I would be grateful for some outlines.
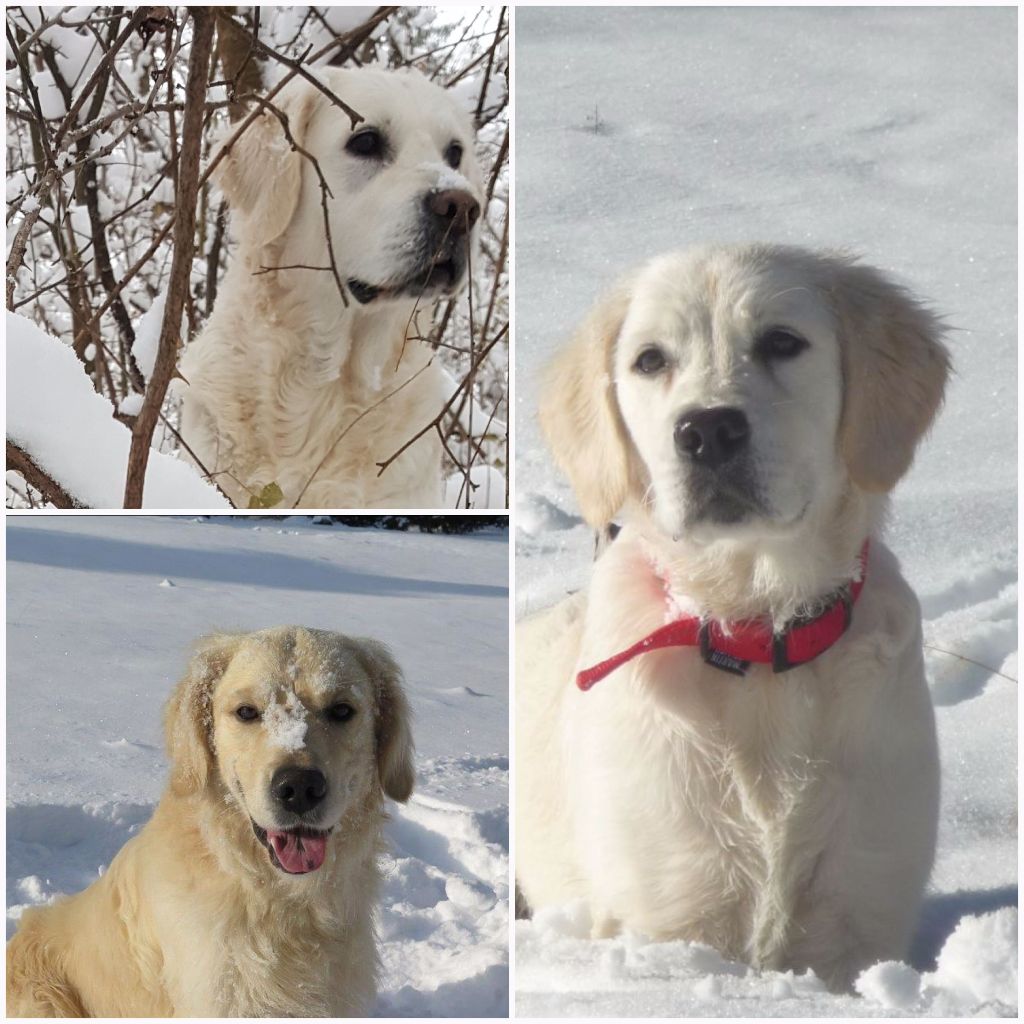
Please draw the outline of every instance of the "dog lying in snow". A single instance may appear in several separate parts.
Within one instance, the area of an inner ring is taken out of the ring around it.
[[[834,989],[846,989],[864,966],[904,955],[933,860],[940,781],[933,714],[924,675],[919,605],[878,535],[891,489],[910,466],[915,448],[941,403],[949,363],[937,318],[883,275],[845,257],[753,244],[662,256],[639,270],[598,307],[550,368],[541,405],[541,423],[590,523],[601,529],[621,512],[625,527],[597,560],[589,590],[517,625],[517,882],[532,909],[581,898],[589,907],[595,937],[630,928],[656,938],[699,941],[765,969],[811,968]]]
[[[8,946],[7,1013],[13,1016],[358,1016],[367,1014],[374,998],[377,960],[372,914],[376,898],[384,795],[403,802],[410,795],[414,780],[408,710],[398,666],[381,643],[295,626],[247,634],[211,636],[202,641],[166,709],[166,736],[172,763],[171,782],[148,825],[122,848],[104,875],[85,891],[47,907],[27,911]]]
[[[305,80],[292,82],[271,102],[286,116],[294,142],[316,159],[332,195],[327,204],[334,260],[345,292],[344,300],[332,272],[318,175],[312,161],[289,145],[278,117],[266,111],[232,148],[218,172],[239,241],[209,322],[183,356],[182,436],[238,508],[273,483],[281,489],[280,507],[363,508],[436,508],[442,504],[442,445],[434,430],[426,432],[381,473],[378,467],[438,415],[451,393],[427,346],[414,339],[413,310],[464,286],[484,195],[469,118],[446,91],[413,69],[394,72],[366,68],[326,70],[324,83],[365,119],[353,128],[347,113]]]

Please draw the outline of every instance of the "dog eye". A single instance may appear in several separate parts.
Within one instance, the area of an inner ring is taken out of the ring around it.
[[[327,717],[334,722],[345,722],[352,718],[355,713],[355,709],[352,705],[345,702],[341,702],[329,707],[326,711]]]
[[[657,373],[664,369],[667,363],[664,353],[658,347],[649,347],[640,352],[633,365],[633,370],[641,374],[648,375]]]
[[[380,159],[384,154],[385,142],[383,135],[375,128],[368,128],[353,134],[348,140],[345,147],[346,151],[361,158]]]
[[[779,328],[771,328],[760,336],[755,343],[755,353],[765,359],[789,359],[796,356],[805,349],[809,347],[807,342],[800,336],[787,329]]]
[[[463,154],[463,147],[457,142],[451,142],[444,153],[444,159],[452,169],[456,169],[460,166]]]
[[[236,717],[243,722],[247,722],[255,720],[259,718],[259,711],[254,707],[250,705],[241,705],[235,711]]]

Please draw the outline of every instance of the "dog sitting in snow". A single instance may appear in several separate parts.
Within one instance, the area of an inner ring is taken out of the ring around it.
[[[365,119],[353,127],[347,113],[305,80],[292,82],[271,102],[286,116],[292,140],[316,161],[328,188],[329,246],[317,166],[289,143],[279,119],[268,111],[232,146],[217,175],[229,204],[238,244],[209,322],[184,355],[183,437],[204,467],[239,508],[277,484],[280,507],[363,508],[437,508],[442,504],[442,444],[435,431],[427,431],[380,473],[380,467],[438,415],[451,394],[428,346],[415,339],[414,311],[461,289],[477,238],[483,191],[470,120],[449,93],[414,70],[391,72],[370,68],[325,70],[324,84]]]
[[[597,560],[589,590],[517,625],[517,882],[530,908],[581,900],[588,906],[595,938],[631,928],[654,938],[697,941],[765,969],[812,969],[834,989],[844,989],[870,963],[904,955],[931,867],[936,837],[939,775],[933,713],[924,674],[919,605],[879,536],[890,491],[911,464],[915,448],[941,403],[949,363],[937,318],[883,274],[841,256],[773,246],[735,246],[668,255],[643,267],[600,304],[548,371],[540,418],[556,458],[569,475],[586,518],[599,530],[620,514],[625,527]]]
[[[408,710],[398,666],[381,643],[295,626],[248,634],[219,635],[203,639],[167,707],[165,725],[172,766],[170,784],[148,825],[117,854],[106,873],[85,891],[48,907],[27,910],[8,948],[7,1013],[13,1016],[361,1016],[370,1010],[375,994],[377,957],[372,917],[377,891],[384,795],[403,802],[410,796],[414,780]]]

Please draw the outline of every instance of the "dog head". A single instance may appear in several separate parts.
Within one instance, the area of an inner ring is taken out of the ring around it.
[[[541,421],[556,457],[569,475],[588,521],[601,527],[630,499],[644,507],[664,534],[698,541],[790,535],[850,486],[877,493],[890,490],[911,465],[914,450],[940,405],[949,367],[938,318],[882,274],[845,257],[784,247],[748,246],[713,248],[660,257],[639,270],[593,312],[570,345],[556,358],[541,405]]]
[[[258,248],[280,239],[279,265],[330,266],[327,227],[337,269],[354,298],[363,305],[455,293],[463,284],[476,238],[483,197],[482,176],[475,156],[472,124],[450,93],[415,70],[391,71],[366,68],[319,70],[320,81],[363,119],[354,128],[347,112],[309,82],[295,80],[270,101],[281,116],[266,110],[230,149],[219,171],[220,183],[236,214],[243,246]]]
[[[283,627],[250,634],[212,636],[202,641],[169,703],[166,716],[167,743],[172,762],[171,788],[180,796],[195,796],[214,786],[226,795],[228,804],[248,817],[273,866],[290,874],[307,874],[322,866],[330,833],[351,813],[360,813],[380,790],[399,802],[409,798],[414,780],[408,706],[401,687],[401,672],[385,646],[375,641],[297,627]]]

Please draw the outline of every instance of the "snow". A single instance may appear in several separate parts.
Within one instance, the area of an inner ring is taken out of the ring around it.
[[[132,393],[123,398],[118,406],[118,410],[122,415],[129,416],[138,416],[142,409],[144,402],[144,396],[137,393]]]
[[[481,463],[476,463],[469,469],[470,495],[470,508],[479,510],[484,509],[505,509],[505,479],[502,473],[491,466]],[[442,507],[450,509],[466,509],[466,475],[461,472],[454,472],[445,480],[442,502]]]
[[[38,94],[41,113],[45,119],[54,119],[61,118],[68,111],[62,95],[55,82],[52,72],[45,68],[35,75],[33,81]]]
[[[907,964],[888,962],[869,967],[856,982],[857,995],[831,995],[813,972],[757,972],[744,965],[724,959],[708,946],[682,942],[653,942],[634,932],[613,939],[589,940],[590,920],[581,904],[540,911],[533,921],[517,923],[516,960],[516,1016],[534,1016],[540,991],[558,992],[557,1014],[576,1017],[717,1016],[803,1017],[808,1016],[1014,1016],[1017,984],[1017,909],[965,918],[944,945],[936,971],[922,974]]]
[[[999,1016],[1017,1006],[1018,956],[1018,911],[1006,908],[989,914],[963,918],[945,944],[939,956],[936,971],[922,975],[907,965],[889,962],[878,964],[862,973],[856,984],[857,991],[867,999],[886,1009],[913,1009],[935,1015],[966,1012]]]
[[[72,349],[43,332],[34,322],[9,311],[6,318],[7,370],[7,436],[30,453],[36,462],[81,502],[92,507],[118,508],[122,506],[131,435],[128,430],[114,419],[111,404],[94,391]],[[227,503],[217,490],[204,482],[188,464],[154,450],[150,453],[144,495],[146,508],[182,507],[225,508]]]
[[[385,1016],[508,1015],[508,535],[489,532],[456,537],[311,525],[299,516],[268,528],[250,520],[95,516],[32,516],[8,518],[7,849],[8,937],[22,909],[82,889],[99,875],[125,841],[148,821],[167,779],[159,716],[196,636],[218,630],[254,630],[290,622],[378,638],[388,644],[404,671],[414,715],[418,786],[408,805],[390,805],[380,917],[382,980],[376,1014]]]
[[[149,308],[141,317],[135,332],[135,338],[132,348],[132,354],[140,371],[147,382],[152,375],[159,349],[159,342],[167,294],[165,287],[153,300]]]
[[[462,190],[472,192],[472,186],[468,179],[457,170],[442,162],[428,162],[418,165],[417,169],[434,176],[433,188],[439,191],[452,190]]]
[[[921,996],[921,977],[914,969],[900,962],[886,961],[874,965],[863,972],[856,981],[856,991],[866,998],[888,1009],[909,1009],[917,1003]]]
[[[1017,955],[1018,915],[1016,910],[1004,909],[987,915],[965,917],[946,943],[938,959],[937,971],[925,979],[955,994],[960,1005],[999,1002],[1008,1007],[1017,1007]]]
[[[806,976],[758,975],[683,943],[654,944],[637,935],[593,942],[577,907],[516,927],[516,1008],[518,1015],[852,1016],[1006,1014],[1016,1009],[1016,952],[1007,935],[1016,929],[1017,570],[1016,451],[1016,10],[987,8],[748,8],[602,8],[519,8],[516,13],[516,295],[516,614],[541,608],[586,584],[594,545],[566,481],[553,464],[537,425],[536,398],[543,367],[595,300],[625,271],[655,253],[709,241],[765,240],[819,247],[848,247],[899,278],[948,317],[955,368],[944,411],[895,497],[886,536],[923,603],[927,672],[937,712],[943,790],[938,855],[918,932],[906,964],[877,966],[861,977],[859,996],[830,996]]]
[[[292,691],[288,691],[284,701],[272,703],[264,712],[262,724],[272,745],[288,751],[298,751],[304,747],[307,728],[307,717],[304,705]]]

